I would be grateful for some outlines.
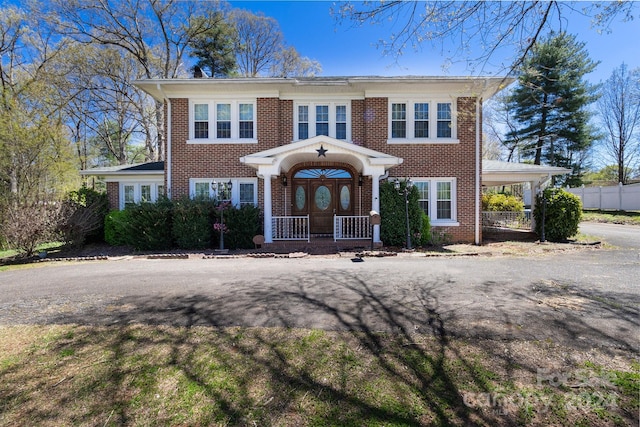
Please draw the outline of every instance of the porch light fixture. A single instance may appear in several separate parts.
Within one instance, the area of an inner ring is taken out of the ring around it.
[[[287,176],[283,174],[281,178],[281,182],[283,187],[286,187],[288,182],[287,181]]]
[[[358,186],[361,187],[363,186],[363,176],[361,173],[358,177]]]
[[[400,182],[397,178],[394,183],[394,187],[398,193],[404,195],[405,203],[406,230],[406,246],[408,250],[412,249],[410,233],[410,226],[408,208],[409,203],[408,196],[414,184],[410,178],[405,181],[406,183],[405,187],[401,191],[401,186]]]

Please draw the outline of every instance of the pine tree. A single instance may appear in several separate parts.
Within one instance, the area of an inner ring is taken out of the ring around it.
[[[588,83],[583,77],[596,67],[597,63],[590,59],[584,43],[577,42],[575,36],[564,33],[552,34],[547,39],[535,45],[523,64],[517,86],[513,91],[507,102],[517,121],[517,128],[506,135],[509,141],[526,141],[520,149],[522,157],[532,158],[535,165],[545,164],[570,168],[574,171],[568,179],[570,183],[575,184],[579,182],[586,152],[597,137],[594,129],[589,123],[592,114],[586,107],[597,99],[597,87]]]
[[[212,21],[209,25],[209,29],[195,37],[190,44],[191,50],[190,57],[198,58],[194,68],[198,68],[205,71],[211,77],[226,77],[232,75],[237,69],[236,53],[235,49],[237,34],[235,28],[225,21],[224,17],[221,12],[216,12],[212,16],[194,18],[203,20],[207,19]]]

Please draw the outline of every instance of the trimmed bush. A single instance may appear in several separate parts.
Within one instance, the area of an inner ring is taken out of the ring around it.
[[[482,211],[520,212],[524,212],[524,205],[522,201],[515,196],[502,193],[488,193],[482,195]]]
[[[381,234],[381,239],[385,245],[394,246],[402,246],[406,245],[406,219],[404,195],[395,190],[394,183],[388,181],[380,184]],[[422,222],[422,211],[418,203],[419,193],[416,187],[413,187],[408,194],[410,231],[412,245],[421,243],[421,238]],[[403,191],[406,184],[401,181],[401,191]]]
[[[536,196],[536,206],[534,210],[534,215],[536,226],[536,233],[541,237],[543,218],[543,210],[544,208],[545,239],[551,241],[564,241],[570,237],[574,236],[578,233],[578,229],[582,216],[582,204],[579,197],[568,192],[561,188],[549,188],[544,190],[543,194]],[[546,200],[546,206],[543,207],[543,196]]]
[[[126,208],[128,215],[129,230],[132,244],[136,250],[150,250],[169,249],[173,246],[172,229],[172,202],[166,199],[162,199],[155,203],[143,203],[134,205]]]
[[[246,205],[239,208],[233,208],[225,210],[224,216],[225,224],[227,228],[227,234],[225,234],[225,247],[232,249],[249,249],[254,247],[253,238],[256,235],[261,233],[260,209],[254,206]]]
[[[121,211],[115,210],[108,213],[105,218],[104,231],[104,239],[107,244],[114,246],[124,246],[132,244],[130,235],[128,230],[129,224],[129,211],[125,210]]]
[[[420,246],[424,246],[428,245],[432,243],[432,236],[431,232],[430,219],[428,215],[422,210],[422,226],[420,234]]]
[[[211,219],[214,208],[214,202],[207,200],[193,200],[189,198],[183,198],[173,202],[172,213],[173,211],[172,234],[177,246],[183,249],[203,249],[209,247],[211,243],[212,234]]]

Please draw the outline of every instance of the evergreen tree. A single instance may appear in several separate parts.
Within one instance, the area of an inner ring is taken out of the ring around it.
[[[535,165],[543,164],[570,168],[574,171],[566,183],[579,184],[585,154],[597,137],[593,128],[589,123],[591,116],[588,105],[596,100],[597,87],[588,83],[583,77],[596,67],[597,63],[590,59],[584,43],[577,42],[574,36],[564,33],[552,34],[547,39],[535,45],[523,63],[517,86],[508,99],[508,106],[514,114],[517,124],[516,129],[508,133],[507,139],[514,142],[525,141],[522,156],[532,158]]]
[[[226,77],[233,74],[237,68],[235,45],[236,45],[237,33],[234,27],[226,22],[221,12],[215,12],[213,16],[205,17],[198,17],[194,19],[207,19],[213,21],[208,25],[208,29],[200,34],[191,41],[190,46],[192,50],[190,56],[197,59],[194,69],[198,68],[204,71],[211,77]]]

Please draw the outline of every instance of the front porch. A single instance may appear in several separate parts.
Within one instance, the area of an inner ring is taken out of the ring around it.
[[[311,232],[311,228],[310,215],[302,216],[272,216],[272,228],[271,241],[296,241],[311,242],[311,236],[327,238],[331,238],[334,242],[350,240],[365,240],[370,241],[373,234],[373,229],[370,224],[370,216],[333,216],[333,233],[315,234]]]

